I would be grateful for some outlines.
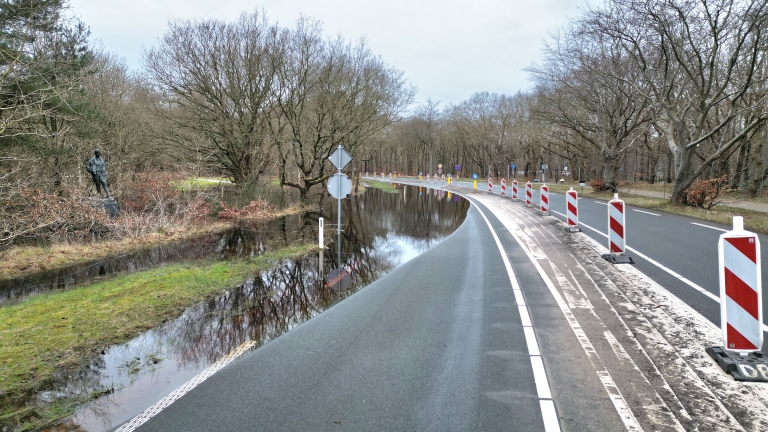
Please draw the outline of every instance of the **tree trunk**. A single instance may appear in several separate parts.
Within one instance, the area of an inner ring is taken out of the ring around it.
[[[607,190],[609,187],[612,192],[616,192],[617,182],[617,176],[619,165],[619,157],[614,151],[608,150],[603,150],[603,158],[605,162],[605,165],[603,173],[604,186]]]
[[[753,198],[757,197],[760,186],[762,182],[763,165],[762,162],[762,150],[763,142],[762,137],[755,136],[756,140],[752,146],[752,177],[747,189],[750,197]]]

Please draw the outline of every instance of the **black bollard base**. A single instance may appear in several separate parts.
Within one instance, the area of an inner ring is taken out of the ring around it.
[[[710,347],[705,350],[718,364],[725,372],[733,376],[736,381],[745,381],[768,382],[768,358],[760,351],[748,353],[744,355],[726,350],[722,347]]]
[[[601,256],[608,261],[613,264],[635,264],[634,260],[630,257],[622,254],[609,253],[611,254],[605,254]]]

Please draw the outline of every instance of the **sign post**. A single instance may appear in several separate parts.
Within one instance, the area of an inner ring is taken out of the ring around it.
[[[341,173],[341,170],[350,162],[352,158],[340,144],[335,151],[330,155],[329,159],[339,171],[329,179],[328,186],[329,193],[337,199],[337,272],[341,273],[341,200],[351,192],[352,188],[352,182],[347,176]]]

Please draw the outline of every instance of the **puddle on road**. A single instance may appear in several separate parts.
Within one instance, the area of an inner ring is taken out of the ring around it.
[[[105,389],[115,389],[111,393],[81,408],[71,420],[51,430],[110,430],[135,416],[167,395],[227,353],[247,341],[255,341],[258,347],[314,316],[438,243],[458,228],[465,218],[469,205],[467,201],[444,191],[399,185],[400,194],[390,194],[371,188],[363,195],[344,200],[342,207],[342,265],[353,265],[351,289],[341,295],[325,287],[318,254],[298,260],[285,261],[219,296],[186,310],[181,317],[147,332],[125,344],[109,348],[87,368],[60,377],[59,390],[39,395],[43,399],[63,395],[83,395]],[[221,248],[221,239],[212,242],[216,253],[237,255],[257,253],[273,241],[286,242],[299,236],[317,236],[318,217],[325,217],[327,236],[333,232],[333,241],[324,253],[324,274],[336,266],[335,230],[328,226],[336,220],[335,201],[328,200],[323,210],[285,219],[269,226],[266,237],[241,233],[228,243],[236,248]]]

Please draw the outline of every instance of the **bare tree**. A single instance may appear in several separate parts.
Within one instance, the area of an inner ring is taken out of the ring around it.
[[[656,1],[637,0],[633,1],[611,1],[605,10],[594,11],[592,22],[594,28],[610,36],[620,44],[640,71],[642,80],[636,87],[654,106],[654,125],[662,132],[673,155],[675,184],[672,199],[685,202],[685,192],[695,179],[707,172],[713,163],[732,154],[735,147],[740,146],[752,131],[768,119],[762,100],[747,99],[758,77],[760,58],[765,54],[766,2],[762,0],[719,0],[715,1],[673,0]]]
[[[539,100],[534,114],[542,119],[574,132],[587,144],[597,151],[604,162],[603,179],[607,188],[615,191],[618,171],[623,158],[648,125],[650,113],[647,109],[648,103],[630,82],[635,80],[636,72],[627,52],[617,43],[599,32],[593,32],[581,22],[575,22],[572,27],[566,29],[545,47],[545,62],[544,66],[528,68],[536,80]]]
[[[353,45],[341,39],[325,40],[319,23],[303,18],[288,38],[286,60],[279,72],[280,80],[276,87],[275,98],[279,111],[279,118],[273,118],[272,128],[283,167],[280,174],[280,184],[300,190],[301,202],[307,202],[310,188],[327,180],[334,173],[331,164],[326,160],[339,144],[352,154],[378,132],[395,120],[413,98],[413,89],[402,79],[402,72],[388,66],[372,53],[363,40]],[[299,178],[292,178],[287,171],[292,164],[298,169]]]
[[[186,21],[173,22],[157,46],[146,53],[144,60],[154,82],[165,95],[168,118],[176,123],[181,130],[175,137],[195,157],[202,154],[213,159],[219,169],[227,170],[236,183],[255,181],[267,166],[271,141],[268,132],[274,105],[271,98],[281,60],[284,31],[269,23],[263,12],[244,14],[232,24],[213,20],[196,22]],[[204,142],[193,142],[202,137]]]

